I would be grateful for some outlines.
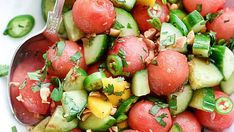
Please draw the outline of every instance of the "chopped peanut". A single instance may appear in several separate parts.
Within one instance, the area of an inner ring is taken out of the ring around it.
[[[118,37],[121,31],[116,29],[111,28],[110,31],[109,35],[114,37]]]
[[[154,57],[154,50],[150,50],[149,53],[148,58],[147,56],[145,60],[146,64],[150,64]]]
[[[155,44],[152,40],[145,38],[143,38],[143,41],[147,44],[145,45],[149,48],[147,49],[155,49]]]
[[[190,45],[192,45],[194,43],[195,35],[194,31],[193,30],[188,33],[186,42]]]
[[[150,28],[150,29],[144,32],[144,36],[147,40],[148,39],[152,40],[156,34],[157,32],[158,31],[154,28]]]
[[[177,9],[180,7],[176,4],[172,4],[171,6],[170,4],[170,10]]]
[[[187,39],[185,36],[183,36],[178,38],[177,37],[176,42],[173,46],[175,48],[183,48],[186,42],[186,38]]]
[[[47,101],[47,99],[50,95],[50,93],[51,93],[49,88],[45,87],[44,87],[40,89],[40,96],[42,100],[42,103],[45,103],[49,104],[51,103]]]

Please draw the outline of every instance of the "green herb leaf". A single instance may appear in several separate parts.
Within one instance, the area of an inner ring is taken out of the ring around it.
[[[12,126],[11,129],[12,132],[17,132],[17,130],[16,126]]]
[[[171,99],[169,101],[169,106],[171,110],[177,110],[177,96],[175,95],[171,95]]]
[[[122,96],[124,93],[124,91],[119,91],[121,92],[114,92],[114,95],[118,96]]]
[[[130,23],[128,23],[127,27],[128,29],[132,29],[132,27]]]
[[[196,5],[196,9],[199,13],[200,12],[202,11],[202,4],[198,4]]]
[[[228,48],[233,51],[234,49],[234,38],[231,38],[229,41]]]
[[[70,57],[70,60],[73,62],[77,62],[77,59],[78,61],[81,57],[81,56],[80,52],[76,52],[73,56]]]
[[[62,99],[63,91],[63,85],[60,80],[59,78],[52,78],[51,81],[52,84],[56,84],[58,87],[59,88],[54,88],[51,94],[51,96],[50,96],[53,101],[57,102],[61,100]]]
[[[115,94],[114,93],[114,88],[113,84],[108,84],[108,86],[103,89],[103,92],[108,94],[109,95]]]
[[[48,55],[47,51],[44,55],[43,53],[43,57],[45,61],[45,64],[41,70],[42,75],[41,78],[42,81],[45,80],[46,76],[47,76],[48,70],[50,67],[52,70],[52,63],[49,59],[48,61]]]
[[[114,25],[114,28],[118,30],[123,29],[121,28],[125,28],[126,27],[119,22],[117,20]]]
[[[161,29],[161,22],[159,18],[155,18],[147,20],[148,24],[149,23],[155,28],[160,31]]]
[[[158,64],[157,60],[155,59],[154,58],[151,62],[151,64],[152,64],[157,66]]]
[[[152,115],[156,115],[161,108],[157,105],[154,105],[149,111],[150,114]]]
[[[59,41],[57,44],[57,55],[59,58],[62,54],[65,47],[65,42],[63,41]]]
[[[167,124],[166,123],[163,119],[166,117],[168,117],[166,113],[161,114],[160,116],[158,116],[155,118],[158,123],[162,126],[165,127]]]
[[[4,77],[4,76],[8,75],[9,70],[9,66],[8,65],[4,65],[0,64],[0,77]]]
[[[122,49],[121,48],[118,52],[118,54],[117,54],[121,59],[123,63],[124,68],[125,67],[128,67],[128,64],[126,60],[126,52]]]
[[[25,80],[20,84],[19,89],[23,89],[26,85],[26,80]]]
[[[30,80],[42,81],[39,79],[41,78],[41,74],[39,70],[34,72],[29,72],[27,73]]]
[[[207,19],[210,23],[214,21],[214,19],[215,19],[224,13],[221,11],[220,12],[214,13],[208,13],[205,18],[206,18],[206,21]]]

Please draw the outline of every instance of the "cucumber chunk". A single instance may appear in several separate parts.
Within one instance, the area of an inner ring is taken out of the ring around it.
[[[211,87],[219,85],[223,78],[222,74],[221,73],[215,65],[211,63],[208,63],[201,59],[195,58],[193,58],[189,65],[189,82],[193,90],[194,90],[206,87]]]
[[[115,7],[123,8],[124,9],[128,11],[132,11],[131,10],[134,6],[136,2],[136,0],[111,0],[113,3]]]
[[[138,100],[138,97],[134,96],[131,96],[131,97],[124,101],[120,106],[116,112],[114,116],[116,118],[117,118],[123,114],[126,114],[134,103]]]
[[[64,14],[64,18],[63,19],[65,28],[67,32],[68,39],[72,41],[76,41],[82,38],[83,36],[84,38],[84,34],[74,23],[72,15],[72,11],[69,11]]]
[[[176,15],[172,13],[170,13],[170,23],[172,24],[177,28],[184,34],[182,35],[187,35],[188,34],[188,30],[186,26],[180,18]]]
[[[206,24],[206,22],[199,12],[196,10],[190,13],[190,14],[183,18],[183,21],[184,23],[187,27],[190,32],[192,30],[196,33],[200,31],[204,28],[205,28]]]
[[[174,123],[169,132],[182,132],[182,130],[179,124],[178,123]]]
[[[83,40],[84,50],[84,55],[87,66],[88,65],[92,64],[100,60],[101,58],[104,54],[107,48],[108,44],[108,36],[105,34],[100,34],[102,35],[98,35],[90,39],[85,39]]]
[[[106,131],[116,123],[116,119],[111,116],[106,117],[101,119],[97,117],[92,114],[93,115],[91,115],[84,121],[79,122],[79,127],[84,130],[86,130],[90,129],[94,131],[101,131],[105,132]]]
[[[116,16],[116,20],[114,24],[113,28],[121,31],[119,37],[132,36],[139,36],[140,33],[139,30],[138,26],[136,22],[130,13],[126,11],[123,9],[119,8],[115,8]]]
[[[63,97],[61,101],[63,109],[64,109],[64,116],[67,120],[68,122],[74,119],[81,114],[87,103],[88,98],[87,100],[88,95],[86,91],[84,90],[74,90],[76,91],[71,91],[65,92],[63,93]]]
[[[172,115],[176,115],[181,113],[186,110],[187,106],[188,108],[189,103],[191,100],[193,95],[193,91],[191,87],[189,85],[185,85],[181,91],[173,93],[174,94],[169,95],[169,102],[170,110]]]
[[[229,95],[233,93],[234,91],[234,71],[231,76],[228,80],[224,81],[221,82],[220,87],[221,85],[221,90],[227,94],[229,94]]]
[[[187,16],[187,14],[183,11],[179,9],[173,9],[169,11],[171,12],[169,13],[175,14],[178,18],[182,20],[183,18]]]
[[[62,106],[57,106],[56,110],[55,111],[49,121],[45,129],[45,132],[64,132],[69,131],[77,127],[78,123],[78,119],[73,119],[72,121],[68,122],[67,122],[66,118],[63,117],[63,113],[64,113]]]
[[[181,37],[183,36],[179,29],[178,29],[171,24],[169,23],[163,23],[161,28],[160,37],[160,44],[163,46],[167,46],[175,44],[176,40],[176,38]]]
[[[139,97],[142,96],[146,95],[150,93],[150,90],[148,80],[148,72],[146,68],[145,70],[137,71],[134,75],[132,79],[132,92],[134,95]]]
[[[213,112],[215,108],[215,97],[213,88],[203,88],[201,89],[195,90],[191,101],[189,105],[191,107],[202,110],[210,112]]]
[[[31,130],[30,132],[44,132],[47,124],[48,124],[49,121],[51,117],[49,116],[44,119]]]
[[[100,90],[103,86],[102,82],[102,78],[105,78],[106,77],[105,73],[101,72],[96,72],[92,74],[87,77],[84,81],[84,86],[85,90],[90,91],[88,92],[92,91],[95,91]]]
[[[202,34],[198,34],[195,36],[194,43],[192,49],[193,54],[201,57],[209,57],[210,44],[211,40],[210,37]]]
[[[83,83],[85,79],[88,75],[84,70],[78,67],[73,67],[68,73],[65,78],[64,81],[65,79],[64,84],[64,88],[63,86],[64,91],[80,90],[84,89],[83,84]]]
[[[228,47],[224,46],[216,45],[211,48],[212,54],[211,53],[210,58],[214,60],[214,64],[217,66],[223,75],[224,76],[224,80],[228,80],[230,77],[234,70],[234,55],[233,53]]]

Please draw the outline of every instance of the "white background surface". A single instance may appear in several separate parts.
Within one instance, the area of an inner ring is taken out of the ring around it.
[[[16,49],[21,43],[24,39],[31,35],[36,33],[42,29],[45,23],[44,22],[41,13],[41,0],[0,0],[0,64],[10,64],[11,59]],[[14,118],[10,110],[7,96],[8,92],[7,83],[6,85],[7,79],[8,78],[0,78],[0,132],[11,132],[11,127],[16,125],[18,132],[26,132],[27,130],[25,127],[20,125]],[[24,14],[30,14],[34,16],[35,20],[35,26],[33,30],[30,34],[23,38],[19,39],[13,39],[7,36],[4,36],[3,33],[9,20],[15,16],[17,15],[21,15]],[[233,124],[231,129],[230,127],[226,132],[234,132],[234,126]]]
[[[41,30],[45,24],[42,17],[41,12],[41,0],[0,0],[0,64],[10,64],[11,59],[16,49],[21,43],[24,39],[33,34]],[[11,127],[16,125],[18,132],[26,132],[27,130],[16,121],[15,120],[11,112],[9,107],[7,95],[8,90],[6,82],[7,82],[7,78],[0,78],[0,132],[11,132]],[[34,16],[35,20],[35,26],[30,34],[23,38],[19,39],[13,39],[7,36],[4,36],[3,33],[9,20],[15,16],[17,15],[21,15],[23,14],[30,14]]]

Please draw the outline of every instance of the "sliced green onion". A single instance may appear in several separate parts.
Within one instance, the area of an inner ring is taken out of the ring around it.
[[[217,99],[216,100],[215,105],[215,109],[217,113],[222,114],[230,114],[228,113],[232,112],[233,108],[233,103],[231,99],[227,97],[221,97]]]

